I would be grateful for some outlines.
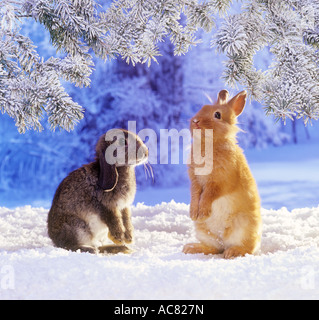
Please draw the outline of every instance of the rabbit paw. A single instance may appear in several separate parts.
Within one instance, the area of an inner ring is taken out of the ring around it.
[[[221,251],[214,247],[209,247],[204,245],[200,243],[191,243],[184,246],[183,251],[184,254],[203,254],[208,255],[213,254],[213,255],[221,253],[219,252]]]
[[[238,247],[230,247],[224,251],[224,258],[230,260],[230,259],[234,259],[238,257],[242,257],[245,256],[246,253],[242,248]]]
[[[116,244],[119,245],[123,245],[124,243],[124,234],[121,232],[115,232],[111,234],[111,232],[109,232],[108,237],[108,238]]]
[[[124,240],[126,244],[131,244],[133,241],[133,230],[126,230],[125,234],[124,235]]]
[[[196,221],[198,219],[198,215],[199,209],[198,205],[195,205],[191,204],[190,209],[190,216],[193,221]]]
[[[211,214],[211,207],[205,206],[201,206],[199,207],[198,216],[196,220],[200,220],[199,221],[207,219]]]

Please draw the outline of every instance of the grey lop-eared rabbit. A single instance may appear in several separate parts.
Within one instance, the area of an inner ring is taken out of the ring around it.
[[[134,201],[136,190],[135,166],[146,163],[148,159],[148,150],[139,137],[132,133],[121,129],[115,129],[100,137],[96,147],[96,158],[95,162],[85,165],[71,173],[62,182],[56,192],[48,217],[48,233],[53,242],[57,246],[68,250],[95,253],[117,253],[122,252],[127,253],[131,251],[124,245],[132,243],[133,237],[133,230],[130,207]],[[108,239],[113,241],[114,245],[105,245]],[[115,137],[113,140],[107,139],[107,135]],[[111,161],[107,161],[107,150]],[[122,149],[122,157],[119,156]]]

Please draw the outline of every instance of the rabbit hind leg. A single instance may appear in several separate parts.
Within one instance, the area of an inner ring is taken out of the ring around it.
[[[97,253],[96,249],[92,242],[93,236],[89,226],[85,221],[80,218],[72,215],[68,216],[60,230],[60,231],[53,239],[56,246],[63,248],[67,250],[76,251],[80,250],[82,252]]]
[[[117,253],[129,254],[133,252],[131,249],[124,245],[107,245],[98,248],[99,253],[104,254],[119,254]]]
[[[188,254],[198,254],[211,255],[220,254],[221,252],[221,250],[217,248],[210,246],[205,245],[201,243],[191,243],[184,246],[183,253]]]

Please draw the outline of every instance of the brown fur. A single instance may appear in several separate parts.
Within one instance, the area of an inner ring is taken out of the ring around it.
[[[189,244],[184,247],[184,253],[193,254],[197,253],[212,254],[224,253],[224,257],[228,259],[255,253],[260,243],[261,231],[260,199],[255,181],[252,175],[243,152],[237,144],[236,135],[238,129],[236,125],[238,116],[242,113],[246,102],[247,93],[243,91],[228,102],[228,92],[224,89],[219,95],[217,103],[211,106],[204,106],[191,121],[191,130],[201,129],[202,137],[202,150],[205,150],[204,129],[213,129],[213,139],[207,143],[213,143],[213,169],[210,174],[203,176],[195,175],[195,169],[200,167],[194,163],[193,158],[189,167],[189,175],[191,182],[191,194],[190,215],[195,224],[197,236],[200,243],[194,244]],[[216,112],[221,113],[221,119],[216,118]]]

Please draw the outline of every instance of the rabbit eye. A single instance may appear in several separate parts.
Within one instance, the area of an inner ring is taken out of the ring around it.
[[[214,116],[215,118],[220,120],[221,118],[221,113],[220,112],[216,112]]]

